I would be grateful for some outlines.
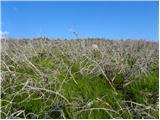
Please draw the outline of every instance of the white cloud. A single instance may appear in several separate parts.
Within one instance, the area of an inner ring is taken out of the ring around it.
[[[0,35],[6,35],[10,33],[7,31],[2,32],[4,31],[0,31]]]
[[[4,31],[0,31],[0,38],[4,38],[5,36],[9,34],[9,32],[7,31],[2,32]]]

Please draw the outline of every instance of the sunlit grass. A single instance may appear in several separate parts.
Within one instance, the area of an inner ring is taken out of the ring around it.
[[[143,41],[118,41],[90,40],[86,41],[86,48],[81,49],[79,42],[74,41],[70,42],[64,41],[44,41],[46,40],[29,41],[32,46],[17,40],[9,40],[6,42],[2,40],[2,46],[7,48],[3,49],[2,62],[2,79],[1,86],[2,84],[1,99],[1,118],[84,118],[100,119],[115,118],[159,118],[158,99],[158,83],[159,85],[158,76],[158,48],[156,43],[151,43]],[[15,45],[11,47],[3,46],[3,42],[9,45]],[[92,50],[92,44],[96,44],[97,48]],[[22,43],[24,47],[21,47]]]

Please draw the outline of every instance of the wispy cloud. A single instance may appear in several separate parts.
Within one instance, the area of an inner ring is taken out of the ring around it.
[[[2,38],[10,33],[7,31],[0,31],[0,38]]]

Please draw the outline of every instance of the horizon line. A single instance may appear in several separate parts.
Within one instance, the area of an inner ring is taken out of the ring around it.
[[[82,38],[84,37],[80,38],[60,38],[56,37],[58,38],[54,37],[48,37],[44,36],[41,36],[37,37],[18,37],[20,38],[16,37],[1,37],[0,39],[31,39],[29,40],[36,39],[41,39],[39,38],[44,39],[48,39],[52,40],[53,39],[58,40],[56,39],[63,40],[75,40],[90,39],[99,39],[110,40],[114,40],[112,41],[117,40],[126,40],[124,41],[129,40],[137,40],[148,41],[155,42],[159,42],[159,40],[155,40],[140,38],[121,38],[117,39],[102,37],[86,37]]]

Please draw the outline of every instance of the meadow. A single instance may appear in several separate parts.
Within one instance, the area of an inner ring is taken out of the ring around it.
[[[41,118],[48,119],[66,119],[64,118],[73,119],[113,119],[124,118],[144,119],[142,118],[159,119],[159,48],[158,43],[141,40],[126,40],[128,41],[119,40],[115,41],[107,39],[93,39],[65,40],[55,39],[57,40],[52,40],[45,38],[38,38],[36,39],[2,39],[1,44],[1,118],[31,118],[37,119]]]

